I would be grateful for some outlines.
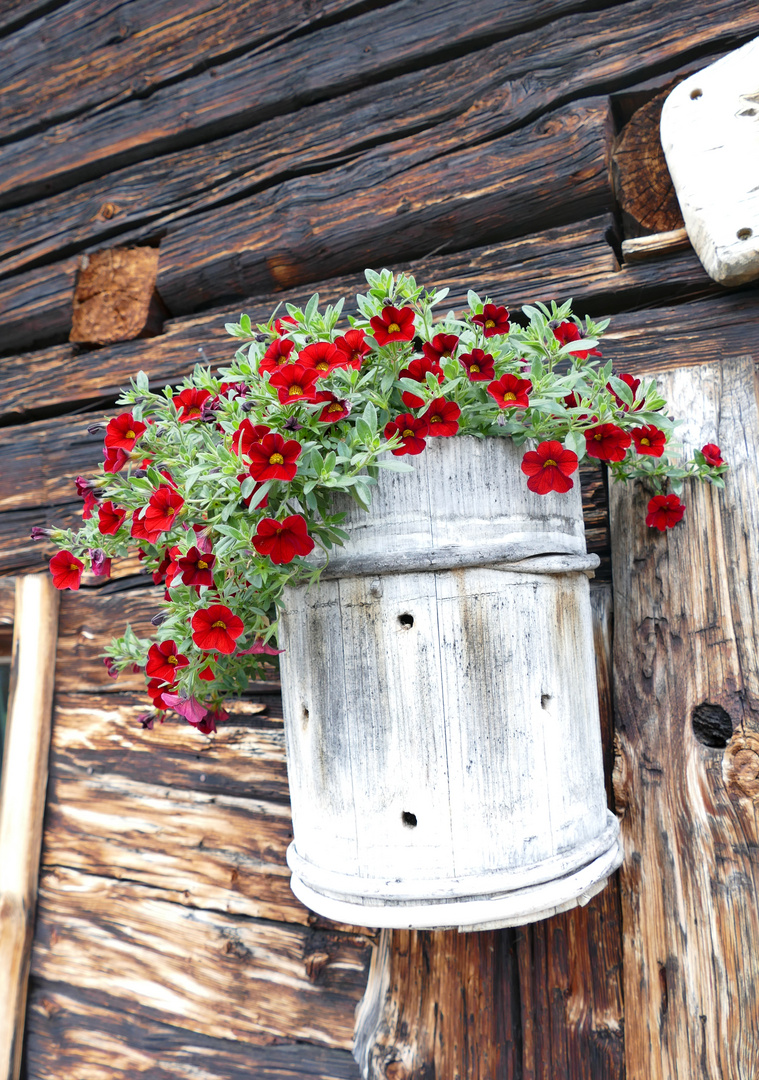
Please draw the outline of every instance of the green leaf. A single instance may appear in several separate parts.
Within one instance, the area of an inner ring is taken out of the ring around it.
[[[632,392],[629,386],[623,380],[613,375],[609,380],[609,384],[612,389],[622,401],[630,407],[633,406],[634,400]]]
[[[377,459],[376,464],[379,467],[391,471],[400,473],[403,472],[413,472],[413,466],[394,458],[388,458],[386,459]]]
[[[585,455],[586,449],[586,440],[584,436],[581,432],[573,431],[569,431],[564,439],[564,445],[566,449],[574,452],[577,456],[580,462]]]
[[[255,487],[255,480],[250,475],[242,481],[241,488],[241,494],[244,499],[251,495]]]
[[[316,293],[312,295],[307,304],[305,312],[305,322],[309,324],[318,310],[319,294]]]
[[[246,335],[250,335],[252,331],[250,316],[246,314],[242,314],[240,320],[240,326],[243,331]]]
[[[480,311],[482,307],[482,302],[477,293],[472,290],[468,290],[467,295],[467,302],[470,308],[473,312],[477,313],[479,307]]]
[[[364,443],[371,443],[373,439],[374,433],[368,424],[363,418],[359,417],[356,422],[356,432],[360,441]]]
[[[373,403],[369,401],[366,406],[363,413],[363,421],[366,423],[373,434],[377,432],[377,412]]]
[[[137,389],[145,393],[149,392],[149,380],[147,375],[144,371],[140,370],[135,377],[134,381]]]
[[[314,447],[311,453],[311,466],[318,475],[322,473],[324,466],[324,459],[318,448]]]

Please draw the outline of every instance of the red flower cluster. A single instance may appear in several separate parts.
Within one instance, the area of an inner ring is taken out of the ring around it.
[[[259,522],[256,534],[251,541],[259,554],[267,556],[277,565],[289,563],[297,556],[307,556],[314,548],[314,542],[308,534],[306,522],[301,514],[287,516],[282,522],[269,518],[264,518]]]
[[[126,451],[132,451],[136,441],[146,430],[146,425],[133,417],[132,413],[123,413],[116,417],[111,419],[107,425],[104,443],[105,447],[111,450],[120,449]]]
[[[370,324],[379,345],[383,346],[390,342],[397,341],[412,341],[415,335],[414,313],[412,308],[408,307],[398,309],[391,305],[386,305],[383,309],[382,314],[371,318]]]
[[[185,423],[189,421],[198,419],[201,415],[203,403],[211,397],[210,391],[192,388],[187,388],[174,398],[174,404],[179,407],[179,418],[180,422]]]
[[[492,304],[484,304],[483,313],[472,316],[472,322],[481,326],[485,338],[507,333],[510,329],[509,314],[505,307]]]
[[[247,453],[251,460],[248,473],[257,481],[262,482],[269,480],[292,480],[297,471],[297,460],[303,448],[296,440],[286,440],[277,433],[269,432],[260,441],[249,446]]]
[[[646,525],[657,529],[662,532],[675,526],[683,517],[685,508],[676,494],[654,496],[648,503],[646,521]]]
[[[280,404],[288,404],[306,401],[314,401],[317,392],[315,384],[321,373],[313,368],[307,368],[299,363],[291,363],[277,370],[270,378],[270,385],[277,389]]]
[[[512,407],[526,408],[529,404],[528,396],[533,387],[530,380],[520,379],[511,374],[504,374],[500,380],[491,382],[487,388],[488,393],[495,399],[501,409]]]
[[[627,449],[631,444],[631,435],[616,425],[607,423],[588,428],[585,433],[587,455],[605,462],[623,461]]]
[[[189,659],[184,655],[177,653],[176,643],[172,640],[154,644],[150,648],[145,669],[146,675],[163,683],[174,684],[176,677],[176,672],[180,669],[189,665]]]
[[[661,457],[663,453],[666,442],[666,436],[664,432],[652,425],[631,430],[631,434],[634,441],[637,453],[654,457]]]
[[[428,437],[450,437],[457,433],[459,426],[458,420],[461,415],[461,408],[455,403],[441,397],[433,400],[426,411],[422,414],[421,419],[427,422],[429,428]]]
[[[458,359],[466,369],[470,381],[487,381],[495,379],[494,360],[492,355],[476,348],[470,353],[462,354]]]
[[[226,654],[234,652],[236,639],[244,632],[244,625],[241,619],[226,606],[217,604],[195,612],[191,621],[193,632],[193,641],[196,646],[204,651],[214,651]]]
[[[344,353],[345,359],[342,366],[351,367],[357,370],[361,368],[364,357],[371,351],[371,346],[367,343],[365,331],[353,329],[348,331],[342,336],[337,337],[334,343],[337,348]]]
[[[564,321],[553,328],[554,335],[559,342],[563,346],[571,342],[579,341],[583,339],[583,335],[576,323],[569,321]],[[592,349],[576,351],[572,355],[581,360],[585,360],[590,356],[602,356],[601,352],[597,348]]]
[[[540,443],[535,451],[529,451],[525,454],[520,468],[528,477],[527,486],[530,491],[543,495],[553,490],[564,494],[574,486],[570,476],[578,467],[578,459],[575,453],[564,448],[558,440],[551,440]]]
[[[78,590],[80,585],[81,576],[85,565],[70,552],[61,550],[49,561],[49,568],[53,578],[54,587],[61,590],[65,589]]]
[[[718,445],[709,443],[705,445],[700,449],[705,459],[707,465],[714,467],[718,467],[724,464],[724,460],[721,455],[721,451]]]
[[[425,438],[429,433],[429,425],[426,419],[421,417],[417,418],[410,413],[406,413],[398,415],[394,420],[387,423],[384,430],[386,439],[390,439],[395,434],[401,434],[402,444],[391,452],[394,456],[417,455],[425,449]]]

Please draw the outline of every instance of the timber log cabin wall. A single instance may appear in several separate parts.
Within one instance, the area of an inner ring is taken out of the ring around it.
[[[114,414],[118,387],[140,368],[159,386],[234,353],[223,324],[244,312],[261,322],[282,299],[301,300],[318,290],[324,302],[361,290],[364,267],[408,269],[427,285],[451,285],[450,307],[461,306],[470,285],[509,307],[572,296],[577,314],[613,317],[602,349],[618,371],[666,373],[674,409],[704,423],[735,468],[726,493],[687,491],[688,519],[678,536],[653,536],[640,525],[641,492],[611,493],[600,467],[581,470],[588,546],[602,558],[592,595],[609,795],[621,816],[627,855],[621,871],[588,906],[527,927],[480,933],[374,933],[313,917],[290,893],[284,853],[291,834],[278,679],[256,684],[215,736],[204,737],[180,721],[142,731],[143,687],[136,676],[110,681],[97,654],[126,620],[145,635],[159,593],[132,562],[60,598],[49,779],[26,1012],[17,1018],[28,1080],[357,1078],[353,1015],[370,978],[371,1015],[361,1014],[356,1051],[369,1075],[394,1080],[749,1080],[759,1075],[756,773],[759,749],[756,414],[752,367],[759,358],[759,296],[756,286],[727,291],[708,278],[687,241],[657,138],[661,104],[674,83],[759,35],[759,9],[753,0],[383,0],[5,0],[0,7],[0,516],[0,621],[13,621],[13,577],[45,571],[53,549],[29,539],[31,526],[75,525],[82,509],[72,482],[100,461],[102,437],[86,433],[93,420]]]

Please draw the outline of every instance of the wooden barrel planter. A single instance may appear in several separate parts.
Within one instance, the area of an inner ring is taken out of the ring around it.
[[[345,499],[347,544],[335,552],[317,587],[287,590],[282,621],[282,679],[294,837],[288,852],[293,891],[310,909],[337,921],[374,927],[483,929],[529,922],[585,902],[600,889],[621,860],[618,822],[606,807],[592,635],[588,574],[599,560],[586,552],[579,484],[568,495],[530,493],[519,466],[523,452],[508,439],[458,437],[430,440],[411,473],[382,473],[369,514]]]

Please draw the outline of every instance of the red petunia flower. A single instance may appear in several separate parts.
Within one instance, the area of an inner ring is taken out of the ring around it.
[[[683,517],[685,508],[677,495],[656,495],[648,502],[646,521],[646,525],[657,529],[662,532],[669,528],[673,528]]]
[[[64,550],[57,553],[49,562],[49,568],[52,575],[54,587],[61,590],[65,589],[78,590],[80,585],[81,576],[85,565],[70,552]]]
[[[589,457],[593,457],[605,462],[623,461],[627,449],[630,445],[632,440],[630,434],[613,424],[608,423],[594,426],[585,431],[586,445],[586,451]]]
[[[121,448],[114,448],[104,447],[104,472],[114,474],[121,470],[129,459],[129,455]]]
[[[524,456],[521,466],[522,471],[528,476],[527,486],[530,491],[543,495],[553,490],[564,494],[573,487],[573,482],[569,475],[577,469],[578,459],[575,453],[564,448],[558,440],[550,440],[541,443],[535,451],[528,451]]]
[[[482,326],[485,338],[507,333],[510,328],[509,313],[505,307],[492,304],[485,304],[482,313],[472,316],[472,322]]]
[[[189,549],[186,555],[179,559],[177,565],[182,574],[182,584],[195,587],[199,590],[200,586],[212,586],[214,583],[213,568],[215,564],[216,558],[212,553],[199,550],[195,545]]]
[[[294,347],[294,343],[290,339],[277,338],[268,348],[259,364],[259,373],[267,372],[272,373],[279,370],[286,365],[291,362],[290,355]]]
[[[126,518],[127,510],[115,506],[110,500],[101,504],[98,511],[98,528],[101,534],[106,535],[115,535]]]
[[[495,379],[494,360],[492,355],[476,348],[470,353],[462,354],[459,358],[460,363],[465,367],[470,381],[489,381]]]
[[[149,537],[161,532],[171,529],[176,519],[176,515],[184,504],[184,500],[174,488],[168,485],[162,485],[153,492],[144,515],[144,524],[145,530]]]
[[[459,336],[451,334],[439,334],[432,338],[432,342],[422,344],[422,350],[425,356],[432,362],[439,363],[442,358],[453,358],[454,354],[459,342]]]
[[[345,361],[344,354],[331,343],[324,340],[311,344],[302,349],[298,356],[298,364],[307,369],[316,371],[319,379],[328,376],[335,367],[344,366]]]
[[[421,417],[414,417],[410,412],[398,415],[394,420],[387,423],[384,430],[386,439],[390,439],[395,434],[400,434],[402,439],[401,445],[390,452],[395,456],[402,456],[407,454],[416,455],[422,452],[426,446],[425,438],[429,433],[429,423]]]
[[[638,454],[646,455],[656,457],[661,457],[663,453],[666,441],[666,436],[664,432],[652,425],[631,430],[631,434],[635,444],[635,448]]]
[[[401,309],[388,305],[383,308],[381,315],[371,318],[370,324],[379,345],[384,347],[388,342],[401,341],[411,341],[415,336],[414,313],[412,308],[405,306]]]
[[[303,448],[296,440],[285,440],[281,435],[272,432],[264,436],[260,442],[251,445],[248,452],[251,462],[248,473],[257,481],[262,482],[269,480],[292,480],[297,471],[297,460]]]
[[[97,496],[94,490],[86,490],[84,493],[84,503],[82,509],[82,519],[86,521],[92,517],[92,512],[99,505]]]
[[[240,456],[247,455],[252,444],[259,442],[272,430],[266,425],[260,424],[253,425],[250,420],[245,419],[240,426],[234,433],[232,439],[232,448]]]
[[[197,674],[200,680],[207,681],[214,681],[216,677],[211,666],[209,665]]]
[[[642,401],[635,403],[636,394],[641,382],[629,373],[624,373],[619,376],[620,380],[624,382],[630,389],[633,400],[633,410],[639,410],[643,405]],[[606,388],[607,388],[614,398],[616,405],[624,411],[627,412],[631,409],[615,392],[609,383]]]
[[[253,545],[259,554],[267,556],[277,565],[288,563],[296,556],[307,556],[314,548],[314,542],[307,532],[306,520],[301,515],[292,515],[280,522],[270,518],[266,518],[259,522],[256,535],[252,539]]]
[[[257,636],[252,646],[244,650],[238,650],[234,656],[257,655],[278,655],[284,653],[285,649],[278,649],[264,642],[263,636]]]
[[[293,327],[297,327],[297,320],[289,315],[274,319],[274,330],[277,335],[282,335],[292,331]]]
[[[582,340],[583,334],[575,322],[571,321],[565,321],[553,328],[554,335],[559,342],[563,346],[571,342]],[[601,352],[597,348],[589,349],[571,353],[575,357],[582,360],[587,359],[589,355],[598,356],[602,356]]]
[[[346,357],[341,366],[351,367],[357,370],[361,368],[364,357],[372,350],[366,340],[366,336],[363,330],[351,329],[342,336],[336,338],[334,344]]]
[[[700,449],[705,459],[707,465],[714,467],[718,467],[724,464],[724,460],[721,455],[721,450],[717,444],[706,444]]]
[[[236,641],[244,631],[244,625],[241,619],[226,606],[217,604],[195,612],[192,618],[193,640],[196,646],[204,651],[215,651],[225,654],[231,654],[234,650]]]
[[[461,408],[455,403],[441,397],[433,400],[426,411],[422,414],[421,419],[427,422],[429,426],[428,436],[433,437],[448,437],[456,434],[459,427],[458,420],[461,414]]]
[[[532,384],[530,380],[521,379],[511,374],[504,374],[500,380],[491,382],[487,388],[487,392],[495,399],[500,408],[519,407],[524,408],[529,405],[528,395],[532,389]]]
[[[155,708],[163,711],[169,709],[170,705],[165,700],[163,695],[171,693],[175,688],[173,684],[167,686],[164,681],[157,679],[153,679],[148,682],[147,691]]]
[[[399,372],[399,378],[408,378],[420,383],[426,383],[426,376],[428,372],[437,377],[438,383],[443,383],[444,375],[439,363],[425,356],[413,358],[408,367]],[[404,404],[409,408],[418,408],[424,405],[424,399],[405,390],[401,396]]]
[[[178,395],[173,400],[175,405],[180,407],[179,421],[183,423],[200,418],[204,402],[211,397],[210,391],[204,389],[186,388]]]
[[[321,392],[316,395],[316,401],[325,404],[318,417],[319,421],[325,423],[334,423],[345,418],[350,414],[351,408],[351,404],[349,400],[345,399],[338,399],[334,394],[327,392]]]
[[[288,404],[303,401],[313,401],[317,392],[315,384],[320,373],[313,369],[308,369],[297,363],[292,363],[278,370],[270,377],[270,385],[277,389],[280,404]]]
[[[126,451],[132,451],[136,441],[146,429],[146,425],[134,418],[131,412],[125,412],[110,420],[106,428],[105,447],[112,449],[120,448]]]
[[[179,670],[189,665],[189,658],[177,652],[176,645],[172,639],[161,643],[154,643],[149,649],[145,672],[150,678],[160,680],[166,683],[174,683]]]

